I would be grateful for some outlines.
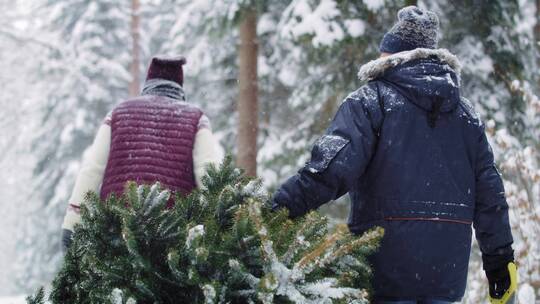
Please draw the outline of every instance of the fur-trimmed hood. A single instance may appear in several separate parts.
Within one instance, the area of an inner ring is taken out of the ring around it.
[[[381,81],[392,87],[411,102],[429,112],[448,112],[455,109],[460,100],[460,84],[459,75],[460,65],[458,59],[448,51],[444,49],[414,49],[416,50],[402,52],[398,53],[372,61],[361,68],[359,74],[360,79],[366,81],[374,80]]]
[[[443,62],[447,63],[455,72],[459,79],[461,68],[461,64],[456,56],[446,49],[436,49],[418,48],[413,50],[401,52],[373,60],[363,65],[358,72],[358,78],[362,81],[370,81],[382,75],[388,69],[413,60],[418,59],[428,58],[432,56],[435,56]]]

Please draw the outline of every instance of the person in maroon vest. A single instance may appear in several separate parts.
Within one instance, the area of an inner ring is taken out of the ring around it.
[[[69,247],[74,226],[80,221],[80,206],[88,190],[100,193],[101,199],[107,199],[111,194],[122,195],[126,182],[133,181],[139,184],[151,184],[157,182],[172,191],[187,194],[197,187],[201,187],[201,179],[205,172],[205,167],[210,163],[218,164],[222,158],[221,150],[211,131],[209,120],[199,108],[186,102],[183,87],[183,66],[186,62],[183,57],[168,58],[154,57],[151,62],[144,87],[140,96],[122,102],[109,113],[100,127],[93,143],[85,153],[80,171],[74,186],[62,227],[62,243],[64,250]]]

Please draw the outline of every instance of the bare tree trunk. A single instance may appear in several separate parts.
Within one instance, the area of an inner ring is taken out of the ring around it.
[[[239,96],[237,105],[238,117],[237,148],[237,165],[244,170],[248,176],[257,176],[257,146],[258,124],[258,102],[257,97],[258,93],[257,76],[258,43],[257,38],[257,11],[250,9],[245,12],[244,18],[240,26],[239,66]]]
[[[140,59],[140,17],[139,12],[140,8],[140,4],[139,0],[131,0],[131,26],[132,48],[132,60],[130,64],[130,73],[132,77],[129,86],[129,96],[136,96],[140,94],[140,71],[139,67]]]

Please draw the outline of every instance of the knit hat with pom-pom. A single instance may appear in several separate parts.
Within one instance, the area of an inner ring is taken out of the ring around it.
[[[384,35],[379,48],[381,52],[390,53],[397,53],[403,51],[412,50],[418,48],[426,48],[433,49],[437,48],[438,40],[439,20],[436,14],[430,11],[421,9],[415,6],[409,6],[402,9],[398,12],[398,22]]]

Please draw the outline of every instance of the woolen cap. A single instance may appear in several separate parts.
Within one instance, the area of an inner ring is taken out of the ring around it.
[[[163,79],[173,81],[183,86],[183,66],[186,62],[186,58],[181,56],[173,57],[167,57],[160,56],[152,58],[148,71],[146,80],[157,79]]]
[[[439,20],[436,14],[430,11],[421,9],[415,6],[409,6],[402,9],[398,12],[398,22],[384,36],[380,45],[380,52],[391,53],[397,53],[403,51],[412,50],[418,48],[426,48],[433,49],[437,48],[438,40]]]

